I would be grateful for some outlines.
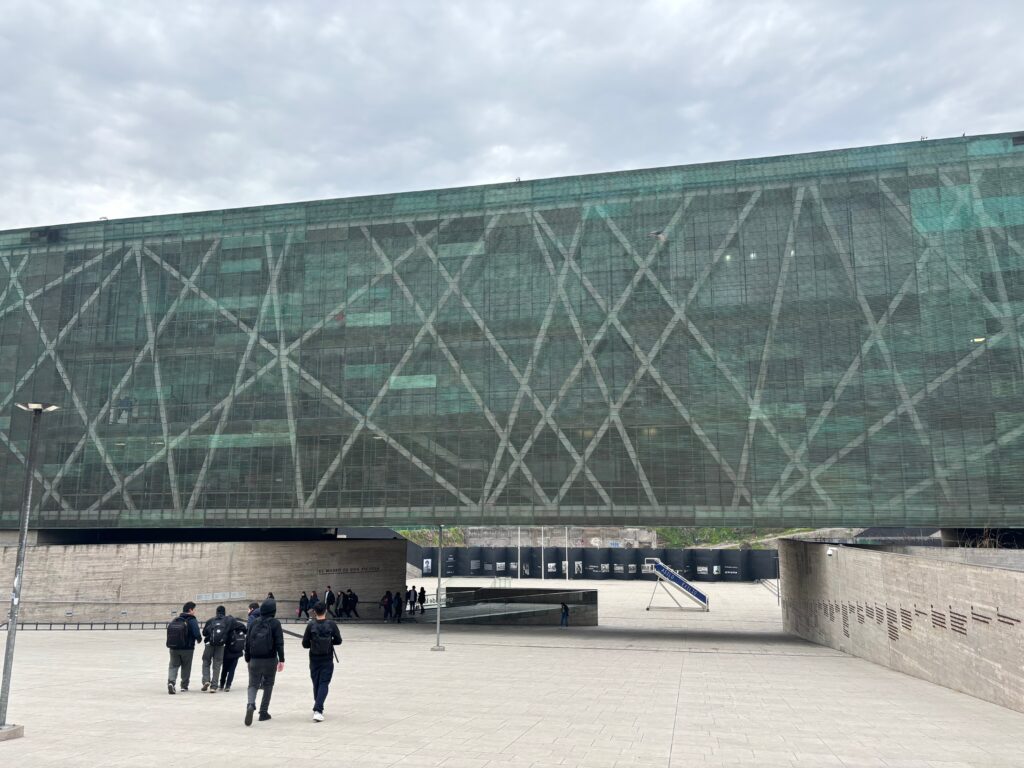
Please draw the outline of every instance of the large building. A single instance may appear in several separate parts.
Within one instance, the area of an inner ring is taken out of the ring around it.
[[[23,480],[29,419],[13,403],[26,398],[55,400],[63,409],[44,418],[38,476],[43,488],[38,527],[321,527],[342,524],[559,524],[1024,526],[1024,349],[1024,137],[1006,134],[487,186],[13,230],[0,233],[0,525],[15,527]]]

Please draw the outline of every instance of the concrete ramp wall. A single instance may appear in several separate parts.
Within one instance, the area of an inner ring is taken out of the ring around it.
[[[787,539],[779,544],[784,630],[801,637],[1018,711],[1024,711],[1024,573],[934,558],[926,558]]]
[[[387,589],[394,590],[406,585],[405,544],[403,540],[338,540],[285,542],[219,542],[32,546],[27,551],[20,621],[140,621],[165,620],[187,600],[196,600],[201,619],[212,615],[217,604],[224,604],[233,615],[245,616],[245,606],[273,591],[279,603],[278,617],[294,617],[300,592],[316,590],[322,595],[327,584],[336,590],[351,588],[369,608]],[[0,577],[5,595],[0,608],[5,619],[10,607],[8,585],[15,569],[16,546],[0,547]]]

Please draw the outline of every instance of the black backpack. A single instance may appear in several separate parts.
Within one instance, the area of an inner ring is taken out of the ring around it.
[[[211,645],[217,647],[225,645],[227,641],[228,629],[234,621],[229,617],[217,617],[211,621],[208,630],[208,638]]]
[[[249,633],[249,637],[248,641],[250,656],[257,658],[268,658],[273,657],[276,653],[272,625],[269,619],[260,617],[253,625]]]
[[[243,655],[246,639],[246,634],[242,631],[240,627],[236,627],[230,632],[227,647],[227,651],[234,655]]]
[[[333,634],[334,628],[330,621],[311,621],[309,626],[310,628],[310,654],[317,656],[330,656],[333,651]]]
[[[187,621],[179,615],[167,624],[166,633],[166,647],[170,649],[184,650],[189,648],[192,644],[191,632]]]

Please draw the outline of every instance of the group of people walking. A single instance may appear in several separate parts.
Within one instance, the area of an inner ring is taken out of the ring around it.
[[[304,590],[299,598],[296,618],[304,617],[310,619],[309,612],[321,601],[324,605],[330,618],[360,618],[358,611],[359,596],[349,588],[336,594],[328,584],[322,599],[314,589],[309,596]]]
[[[418,604],[421,614],[425,613],[426,591],[422,586],[417,593],[415,585],[402,590],[397,590],[393,593],[388,589],[379,602],[385,622],[401,623],[402,614],[407,610],[410,615],[414,615]]]
[[[263,603],[250,602],[248,616],[244,622],[227,614],[224,606],[217,607],[215,616],[209,619],[200,630],[194,601],[185,602],[181,613],[167,625],[167,645],[170,657],[167,688],[169,694],[188,692],[195,646],[204,644],[202,682],[203,692],[230,691],[239,657],[244,658],[248,669],[248,686],[244,724],[250,727],[257,712],[257,692],[262,689],[258,712],[259,721],[271,720],[269,708],[277,673],[284,671],[284,629],[276,617],[277,603],[269,592]],[[336,656],[334,648],[343,642],[336,623],[327,617],[327,605],[319,599],[310,606],[315,616],[307,623],[301,642],[309,652],[309,667],[314,696],[313,721],[323,722],[323,710],[333,672]],[[180,688],[175,688],[180,674]]]

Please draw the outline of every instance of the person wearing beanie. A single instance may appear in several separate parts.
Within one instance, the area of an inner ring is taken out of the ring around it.
[[[216,693],[226,646],[232,628],[235,622],[233,617],[226,615],[226,608],[222,605],[216,608],[216,615],[206,622],[202,631],[204,646],[202,673],[202,690]]]
[[[260,722],[270,720],[269,705],[277,672],[283,671],[285,662],[283,632],[280,621],[276,617],[276,601],[272,598],[266,598],[260,606],[258,619],[253,622],[246,637],[244,655],[249,671],[249,681],[247,695],[247,703],[244,721],[246,726],[251,726],[256,708],[256,696],[258,688],[262,685],[263,692],[259,710],[259,718]]]

